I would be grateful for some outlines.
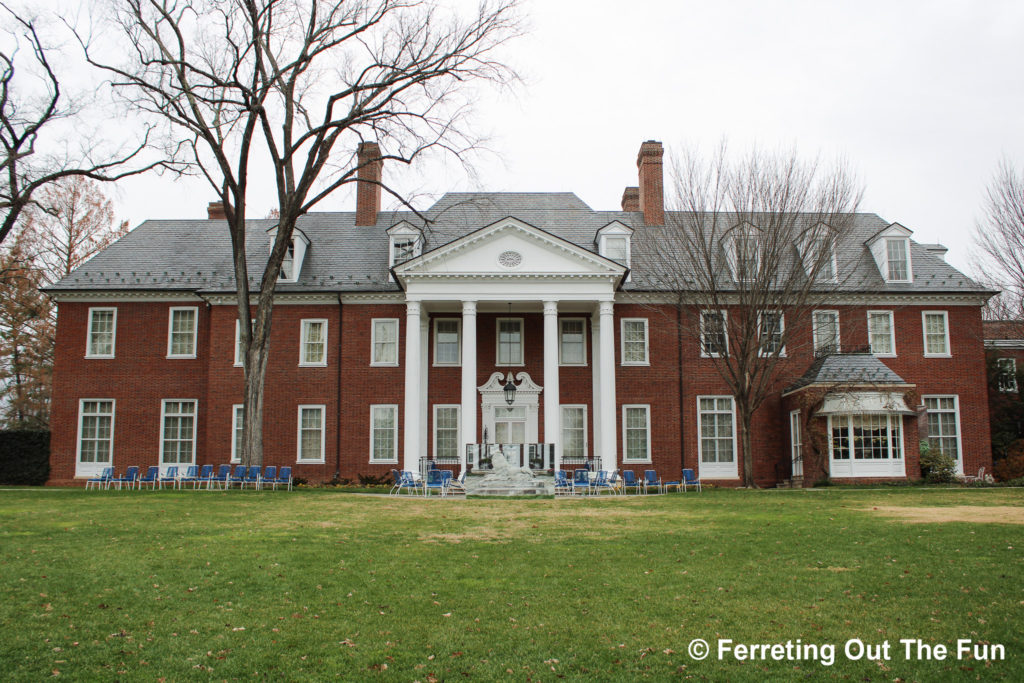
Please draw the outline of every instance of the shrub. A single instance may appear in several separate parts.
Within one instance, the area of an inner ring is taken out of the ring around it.
[[[50,433],[46,431],[0,431],[0,484],[15,485],[43,485],[49,477]]]
[[[1006,482],[1024,477],[1024,453],[1016,453],[1018,454],[1009,455],[998,461],[994,466],[994,475],[997,480],[1002,482]]]
[[[956,465],[954,460],[937,449],[933,449],[927,441],[922,441],[920,445],[920,464],[922,475],[927,483],[951,483],[956,481]]]
[[[360,485],[365,486],[378,486],[392,483],[391,482],[391,473],[384,475],[362,474],[357,474]]]

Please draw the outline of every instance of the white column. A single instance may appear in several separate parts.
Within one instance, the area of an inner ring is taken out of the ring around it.
[[[599,354],[600,348],[600,318],[596,309],[591,318],[591,328],[592,336],[590,350],[590,361],[592,368],[592,398],[591,411],[589,417],[589,423],[593,441],[592,446],[592,454],[598,458],[601,454],[601,427],[600,412],[601,390]]]
[[[420,329],[421,359],[420,414],[420,441],[422,454],[430,453],[430,443],[428,432],[428,412],[429,408],[428,393],[428,373],[430,365],[429,352],[429,330],[430,322],[428,312],[422,311]]]
[[[558,308],[557,301],[543,301],[544,325],[543,351],[544,365],[544,386],[543,390],[544,402],[544,442],[554,444],[554,466],[556,470],[560,467],[561,459],[560,436],[559,360],[558,327]]]
[[[462,369],[461,386],[461,432],[460,445],[461,472],[466,470],[466,444],[477,443],[477,376],[476,301],[462,301],[462,337],[461,360]]]
[[[617,460],[616,456],[617,446],[615,375],[613,301],[608,301],[599,302],[600,346],[599,357],[601,382],[600,411],[602,469],[609,470],[617,469]]]
[[[416,472],[419,468],[419,459],[421,452],[420,436],[421,374],[421,328],[420,324],[421,304],[417,301],[407,301],[405,365],[405,386],[404,409],[405,417],[404,428],[403,469]]]

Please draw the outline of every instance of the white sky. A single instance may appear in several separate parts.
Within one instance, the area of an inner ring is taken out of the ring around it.
[[[669,150],[690,144],[710,149],[723,137],[739,152],[754,143],[768,148],[795,147],[806,157],[845,157],[867,187],[862,209],[908,226],[918,241],[946,243],[951,263],[965,270],[974,222],[980,211],[984,189],[1002,156],[1024,165],[1024,3],[1012,0],[903,2],[867,0],[687,1],[525,0],[530,32],[512,45],[508,58],[527,81],[514,95],[498,95],[481,101],[477,127],[490,132],[493,154],[479,159],[476,185],[456,165],[419,169],[415,178],[402,178],[408,189],[440,195],[447,190],[530,191],[573,191],[595,209],[617,209],[624,186],[636,184],[636,153],[643,139],[661,139]],[[147,218],[202,218],[213,193],[201,180],[150,178],[123,183],[113,198],[119,215],[134,225]],[[338,192],[320,210],[355,210],[351,192]],[[264,216],[272,204],[253,198],[251,215]]]

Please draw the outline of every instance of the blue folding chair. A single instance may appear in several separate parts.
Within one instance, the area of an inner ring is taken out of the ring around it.
[[[91,487],[100,488],[106,488],[113,477],[114,467],[105,467],[97,477],[90,478],[86,480],[85,488],[88,489]]]
[[[241,489],[248,469],[243,465],[237,465],[233,474],[229,476],[225,483],[225,488],[231,488],[232,485],[237,483]]]
[[[641,481],[637,479],[635,472],[632,470],[624,470],[622,473],[622,487],[623,493],[628,493],[628,489],[633,488],[638,495],[640,493],[643,485]]]
[[[590,492],[590,484],[589,469],[575,469],[572,484],[572,489],[573,493],[586,494]]]
[[[124,475],[120,477],[112,477],[107,483],[107,489],[113,484],[116,484],[119,491],[125,483],[130,489],[133,487],[138,479],[139,470],[139,466],[129,466]]]
[[[149,466],[145,475],[137,480],[137,485],[140,490],[143,485],[150,485],[151,488],[155,490],[159,477],[159,466]]]
[[[403,470],[400,474],[400,485],[395,495],[400,494],[402,489],[404,489],[411,493],[419,494],[424,488],[420,481],[416,480],[412,472]]]
[[[675,487],[678,492],[682,486],[682,480],[678,480],[676,481],[662,481],[661,484],[662,492],[667,493],[670,487]]]
[[[186,483],[194,483],[198,478],[199,467],[195,465],[190,465],[185,469],[184,473],[179,476],[178,482],[178,486],[181,487]]]
[[[687,486],[695,486],[698,492],[702,491],[700,479],[696,476],[693,469],[683,469],[683,489],[685,493]]]
[[[251,485],[254,489],[258,490],[260,486],[260,466],[250,466],[246,471],[240,484],[240,488],[244,489],[247,485]]]
[[[220,464],[216,473],[217,474],[212,474],[207,481],[208,487],[216,485],[226,489],[227,482],[231,471],[231,465]]]
[[[291,466],[285,466],[281,467],[277,477],[272,480],[266,479],[263,483],[264,486],[270,484],[275,491],[276,489],[277,485],[287,486],[287,490],[292,490],[292,483]]]
[[[194,489],[197,489],[205,484],[208,490],[213,476],[213,465],[207,464],[202,466],[199,474],[194,481]]]
[[[567,477],[565,471],[561,470],[557,470],[555,473],[554,490],[555,495],[572,495],[573,491],[572,483],[570,481]]]
[[[264,473],[262,477],[260,488],[262,489],[269,482],[276,478],[277,468],[276,466],[266,466]]]
[[[157,482],[161,490],[162,490],[164,483],[170,483],[173,488],[177,488],[178,482],[178,466],[169,466],[164,474],[159,476]]]
[[[392,482],[392,486],[389,492],[389,495],[397,495],[401,488],[402,484],[402,480],[401,473],[396,469],[391,469]]]
[[[603,470],[598,472],[597,476],[591,485],[591,489],[595,494],[600,495],[600,492],[604,490],[610,491],[613,494],[617,493],[616,486],[614,481],[615,473],[611,473]]]
[[[436,490],[443,496],[445,492],[442,471],[437,469],[431,469],[427,471],[427,475],[424,484],[424,496],[429,495],[431,490]]]
[[[655,470],[644,470],[644,490],[646,494],[650,488],[655,488],[658,493],[662,493],[662,488],[661,481]]]

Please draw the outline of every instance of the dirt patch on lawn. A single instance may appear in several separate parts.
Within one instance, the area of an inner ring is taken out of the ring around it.
[[[1004,506],[962,506],[940,507],[913,507],[879,506],[867,510],[889,517],[895,517],[907,523],[964,522],[983,523],[1024,524],[1024,507]]]

